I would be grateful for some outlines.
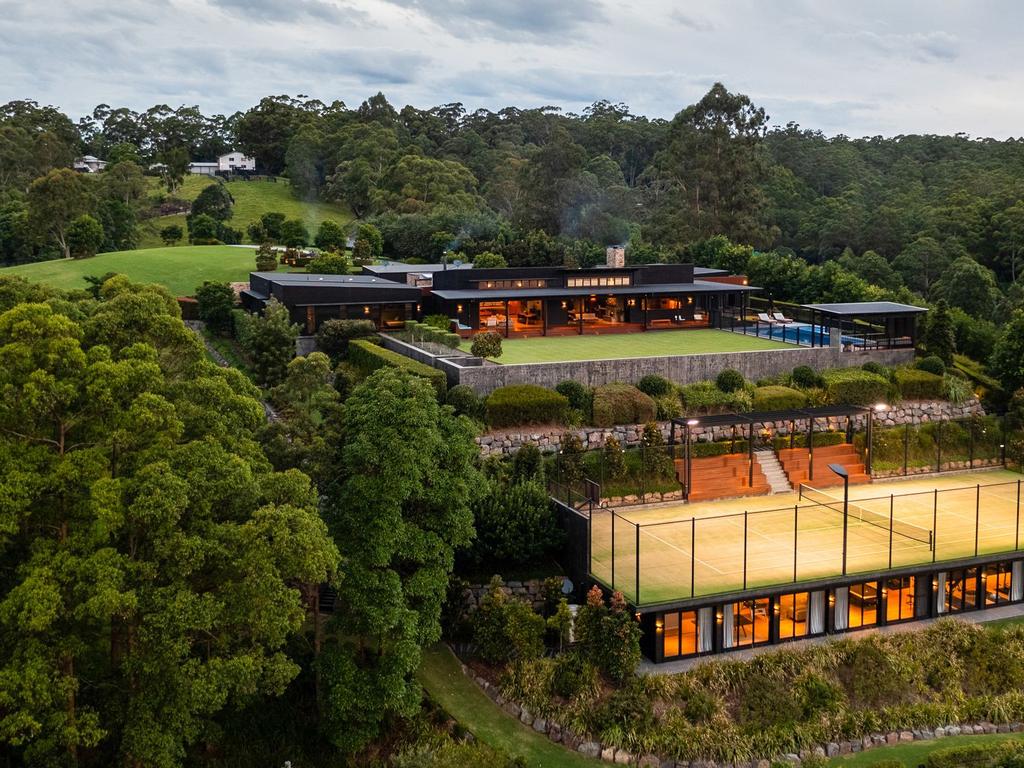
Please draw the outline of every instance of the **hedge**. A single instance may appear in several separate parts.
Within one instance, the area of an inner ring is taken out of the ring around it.
[[[691,456],[695,458],[710,457],[726,455],[732,453],[747,453],[748,449],[748,444],[746,440],[742,439],[738,439],[734,441],[730,440],[711,442],[696,442],[691,444]]]
[[[655,420],[657,413],[656,405],[653,399],[632,385],[617,383],[613,383],[595,387],[592,410],[592,421],[595,426],[606,427],[618,424],[636,424],[649,422]]]
[[[859,368],[830,369],[822,374],[830,403],[845,405],[871,405],[887,401],[890,390],[890,383],[886,378]]]
[[[841,431],[814,432],[813,445],[816,447],[838,445],[846,442],[846,433]],[[790,436],[776,436],[773,441],[774,447],[777,451],[790,447]],[[792,436],[792,447],[805,447],[807,442],[807,436],[805,431]]]
[[[382,367],[394,367],[428,380],[434,387],[439,398],[443,400],[447,386],[445,373],[400,354],[383,348],[366,340],[361,339],[349,341],[348,360],[365,375]]]
[[[562,424],[567,420],[569,409],[569,400],[555,391],[535,385],[526,384],[501,387],[494,390],[486,399],[486,411],[488,424],[493,427],[504,427],[537,424]]]
[[[721,391],[713,381],[704,381],[679,387],[682,402],[687,412],[692,414],[720,412],[724,410],[747,411],[751,410],[752,404],[750,394],[745,390],[729,393]]]
[[[755,411],[766,411],[783,410],[806,407],[808,400],[805,394],[793,388],[779,385],[756,387],[753,396],[753,407]]]
[[[934,399],[944,399],[943,377],[922,369],[898,369],[895,373],[895,382],[903,397],[907,399],[923,400]]]

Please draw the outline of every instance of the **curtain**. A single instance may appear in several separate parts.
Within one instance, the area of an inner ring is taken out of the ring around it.
[[[713,651],[714,611],[714,607],[705,607],[698,610],[698,651],[702,653]]]
[[[848,628],[848,597],[849,591],[848,587],[840,587],[835,590],[835,611],[834,628],[837,630],[844,630]]]
[[[1012,564],[1011,579],[1011,601],[1018,601],[1024,598],[1024,561],[1014,561]]]
[[[947,613],[946,594],[947,572],[941,572],[937,574],[935,599],[936,603],[936,609],[938,614],[942,614]]]
[[[825,630],[825,591],[815,591],[810,593],[808,617],[808,626],[809,634],[815,635],[822,634]]]
[[[727,604],[722,606],[723,618],[723,648],[730,648],[734,646],[734,604]]]

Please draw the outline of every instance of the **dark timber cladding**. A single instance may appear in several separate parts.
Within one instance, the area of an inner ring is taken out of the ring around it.
[[[251,311],[261,311],[272,296],[288,308],[292,320],[303,326],[305,333],[312,334],[326,319],[367,319],[373,321],[379,329],[402,328],[405,321],[417,316],[422,295],[420,288],[369,275],[329,275],[296,273],[254,272],[250,275],[250,287],[241,293],[242,304]]]
[[[926,312],[926,308],[889,301],[829,303],[805,304],[801,307],[810,311],[812,328],[818,328],[823,335],[825,327],[840,329],[836,337],[854,337],[867,346],[890,348],[900,346],[912,346],[916,345],[917,317]]]

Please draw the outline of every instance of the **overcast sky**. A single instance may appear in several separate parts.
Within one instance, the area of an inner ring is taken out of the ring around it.
[[[765,107],[775,125],[792,121],[833,134],[965,133],[999,138],[1024,135],[1023,4],[1013,0],[848,1],[806,0],[721,0],[717,2],[576,0],[0,0],[0,100],[31,98],[80,116],[99,103],[143,109],[156,103],[197,104],[206,112],[229,113],[250,107],[267,94],[305,94],[327,101],[341,99],[351,107],[381,89],[393,104],[425,107],[461,100],[469,109],[555,105],[574,112],[599,98],[627,102],[635,113],[667,118],[699,98],[716,79]]]

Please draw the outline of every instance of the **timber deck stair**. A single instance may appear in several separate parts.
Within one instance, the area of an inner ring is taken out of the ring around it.
[[[706,457],[691,457],[691,486],[689,496],[690,502],[742,496],[765,495],[771,492],[771,488],[759,464],[755,460],[752,484],[749,475],[749,456],[745,453]],[[685,481],[685,460],[677,459],[675,463],[677,478],[681,483]]]
[[[810,456],[807,448],[787,448],[778,451],[779,461],[792,487],[797,488],[804,483],[817,487],[824,487],[842,485],[844,480],[829,469],[829,464],[840,464],[847,470],[850,484],[871,482],[871,478],[866,472],[865,466],[857,450],[852,444],[844,443],[837,445],[814,447],[813,475],[811,475]]]

